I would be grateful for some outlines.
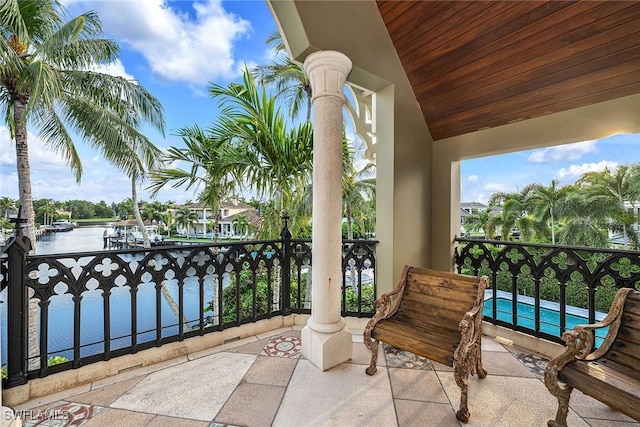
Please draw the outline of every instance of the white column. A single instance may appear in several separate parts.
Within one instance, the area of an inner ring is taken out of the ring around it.
[[[309,55],[305,61],[304,66],[312,87],[314,115],[313,156],[313,220],[312,239],[313,257],[312,280],[312,312],[307,324],[302,331],[302,354],[317,367],[324,371],[350,359],[352,352],[352,336],[340,314],[341,289],[342,201],[342,156],[344,85],[352,64],[348,57],[337,51],[321,51]]]

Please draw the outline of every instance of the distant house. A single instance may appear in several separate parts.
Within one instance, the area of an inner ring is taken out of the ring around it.
[[[476,214],[477,212],[486,210],[488,207],[482,203],[473,201],[474,202],[460,202],[460,228],[461,236],[465,236],[466,231],[464,227],[465,220],[469,215]]]
[[[465,212],[467,214],[465,215],[473,214],[479,211],[483,211],[487,209],[488,207],[489,206],[483,204],[483,203],[472,201],[474,202],[461,202],[460,204],[461,212]]]
[[[200,237],[215,237],[216,227],[220,237],[227,239],[238,239],[252,236],[247,236],[247,230],[238,230],[236,220],[241,215],[245,215],[248,223],[254,230],[260,224],[260,217],[258,211],[253,207],[236,200],[222,202],[217,216],[210,206],[200,203],[194,203],[184,206],[197,215],[190,233]],[[187,230],[181,226],[176,230],[180,234],[187,234]]]

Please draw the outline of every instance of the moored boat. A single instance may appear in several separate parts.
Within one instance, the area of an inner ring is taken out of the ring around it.
[[[68,220],[64,219],[54,221],[51,225],[53,226],[53,230],[51,231],[59,232],[72,231],[75,227],[75,223],[73,223]]]

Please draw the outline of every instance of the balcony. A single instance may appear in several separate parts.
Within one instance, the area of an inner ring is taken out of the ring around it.
[[[145,367],[122,371],[114,376],[41,397],[14,407],[29,427],[48,416],[52,425],[117,426],[329,426],[461,426],[454,416],[460,396],[450,368],[407,353],[387,348],[379,354],[378,371],[373,377],[364,373],[370,356],[362,341],[363,319],[347,318],[354,340],[353,356],[350,361],[323,373],[299,355],[300,324],[263,333]],[[555,415],[556,403],[545,387],[541,378],[546,360],[532,352],[509,345],[505,340],[484,337],[483,357],[488,376],[484,379],[470,378],[469,401],[471,416],[468,426],[542,426]],[[572,426],[594,426],[615,425],[631,427],[638,424],[578,391],[573,392],[568,422]]]
[[[15,309],[11,284],[15,264],[38,304],[39,351],[19,352],[32,336],[23,335],[30,317],[8,315],[8,377],[4,382],[3,402],[19,412],[26,425],[34,425],[46,418],[56,425],[139,425],[367,425],[395,425],[458,426],[455,414],[460,395],[450,368],[386,346],[380,353],[378,373],[371,378],[363,373],[370,356],[362,342],[362,330],[373,309],[370,299],[376,288],[375,241],[343,241],[342,315],[346,317],[354,343],[351,360],[323,373],[300,355],[300,331],[308,318],[310,300],[306,285],[311,265],[311,241],[285,238],[280,240],[39,256],[30,256],[10,242],[7,257],[0,262],[0,278],[10,314]],[[600,318],[604,298],[617,286],[636,286],[640,269],[640,253],[457,238],[456,262],[459,272],[490,275],[491,287],[486,294],[483,360],[489,376],[484,380],[470,379],[470,425],[513,426],[542,425],[555,414],[556,403],[540,379],[547,359],[560,352],[560,332],[573,326],[567,320],[580,311],[585,322]],[[640,425],[575,390],[571,400],[570,425]],[[70,322],[55,320],[53,307],[68,304]],[[541,313],[555,307],[559,317],[554,325]],[[585,307],[575,307],[575,293],[587,295]],[[104,321],[90,324],[86,312],[97,312]],[[53,342],[67,336],[67,347],[54,347]],[[86,339],[87,330],[99,331],[97,338]],[[56,356],[63,357],[62,364],[47,363]]]

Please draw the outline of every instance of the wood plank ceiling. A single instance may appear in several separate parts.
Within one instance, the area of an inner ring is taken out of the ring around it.
[[[377,1],[378,7],[414,91],[434,140],[441,139],[634,94],[640,93],[640,1]]]

